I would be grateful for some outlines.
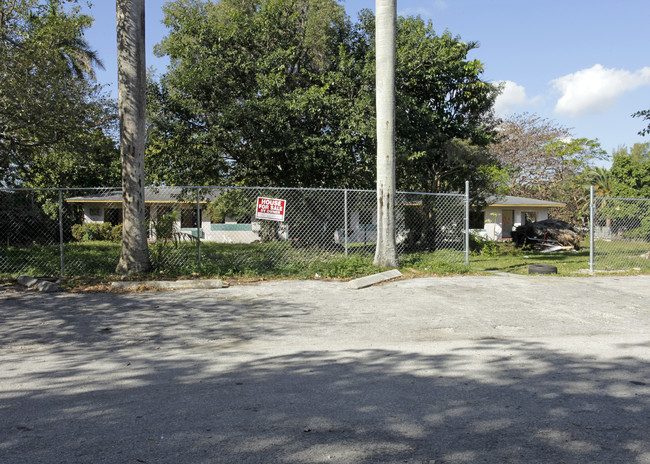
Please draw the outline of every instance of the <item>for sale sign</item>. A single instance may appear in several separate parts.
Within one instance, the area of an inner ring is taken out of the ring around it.
[[[263,197],[258,197],[257,200],[256,219],[262,219],[278,221],[284,221],[286,201],[282,199],[267,198]]]

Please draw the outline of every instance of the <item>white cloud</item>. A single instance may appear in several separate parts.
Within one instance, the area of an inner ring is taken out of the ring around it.
[[[418,7],[420,8],[407,8],[403,10],[398,11],[398,15],[406,17],[411,16],[421,16],[426,17],[431,16],[431,12],[427,9],[423,7]]]
[[[426,18],[433,15],[432,9],[426,6],[420,6],[415,8],[411,7],[398,11],[399,16],[422,16]],[[431,4],[432,8],[438,11],[442,11],[446,10],[449,6],[446,0],[434,0]]]
[[[444,0],[435,0],[433,4],[436,9],[440,10],[444,10],[448,8],[448,5],[446,1]]]
[[[538,101],[540,97],[528,98],[524,87],[512,81],[504,81],[500,83],[503,87],[502,93],[497,98],[495,102],[494,109],[497,116],[504,117],[516,111],[522,107],[531,105]]]
[[[551,85],[562,94],[555,107],[555,112],[559,114],[574,117],[592,113],[602,112],[614,106],[621,95],[642,86],[650,85],[650,67],[645,67],[632,73],[626,70],[608,69],[599,64],[597,64],[590,68],[566,75],[551,81]]]

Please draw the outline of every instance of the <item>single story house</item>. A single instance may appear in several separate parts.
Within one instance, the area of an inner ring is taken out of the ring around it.
[[[146,187],[145,192],[145,200],[146,218],[150,220],[149,233],[150,240],[155,241],[155,230],[152,224],[160,215],[178,212],[178,217],[173,226],[173,230],[180,233],[195,236],[199,233],[202,240],[224,243],[251,243],[261,239],[259,234],[262,225],[254,217],[248,218],[244,221],[226,217],[223,223],[213,223],[208,214],[204,214],[204,207],[220,195],[221,189],[202,190],[198,204],[198,208],[194,189],[184,189],[180,187],[168,187],[152,188]],[[83,207],[84,223],[100,223],[107,222],[115,225],[122,223],[122,190],[112,190],[66,199],[68,203],[79,204]],[[197,209],[199,212],[199,221],[197,221]]]
[[[154,223],[157,217],[176,210],[178,218],[173,226],[173,231],[193,236],[197,236],[197,226],[201,240],[223,243],[252,243],[261,239],[262,222],[253,217],[236,219],[228,217],[221,223],[214,222],[204,210],[205,206],[219,196],[224,189],[219,188],[203,189],[197,206],[195,189],[178,187],[146,187],[145,192],[145,201],[146,217],[149,222],[149,239],[154,242],[156,238]],[[118,189],[100,190],[92,194],[68,198],[66,202],[80,205],[83,209],[83,223],[109,223],[114,225],[122,223],[122,192]],[[347,243],[374,243],[376,239],[376,212],[369,204],[366,208],[350,207],[348,219],[348,234],[346,238],[342,229],[332,230],[332,243],[343,244],[347,238]],[[279,240],[287,240],[289,236],[288,225],[282,222],[278,227],[277,234]],[[404,240],[405,236],[403,232],[397,236],[398,243]],[[197,225],[197,209],[200,210],[200,225]],[[254,202],[250,205],[254,209]],[[324,227],[328,227],[325,220]]]
[[[512,196],[488,197],[483,216],[484,222],[484,229],[478,232],[490,240],[507,241],[512,239],[512,232],[516,227],[528,222],[534,222],[544,220],[549,218],[549,208],[555,208],[566,207],[564,203]]]

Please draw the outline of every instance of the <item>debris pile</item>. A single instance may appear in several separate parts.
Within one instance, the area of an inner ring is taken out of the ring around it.
[[[579,244],[582,237],[570,224],[564,221],[553,219],[548,219],[532,223],[529,222],[516,228],[512,234],[513,240],[518,247],[528,246],[543,251],[580,250]]]

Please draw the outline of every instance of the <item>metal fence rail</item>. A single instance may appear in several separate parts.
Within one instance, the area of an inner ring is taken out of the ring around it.
[[[190,187],[147,187],[145,197],[150,258],[156,270],[162,273],[197,272],[210,275],[242,274],[252,269],[271,272],[288,271],[307,268],[314,263],[357,255],[366,256],[374,254],[376,235],[376,191],[333,189]],[[122,215],[121,192],[120,188],[97,188],[93,189],[0,189],[0,274],[69,275],[108,275],[113,273],[119,259]],[[398,192],[395,199],[398,253],[428,252],[445,262],[462,262],[467,259],[466,239],[468,195]],[[285,200],[286,209],[284,220],[280,221],[255,218],[259,197]]]
[[[592,253],[590,261],[590,268],[592,272],[598,270],[606,271],[629,270],[635,270],[650,271],[650,199],[595,197],[592,193],[591,224],[592,231],[590,241]]]

